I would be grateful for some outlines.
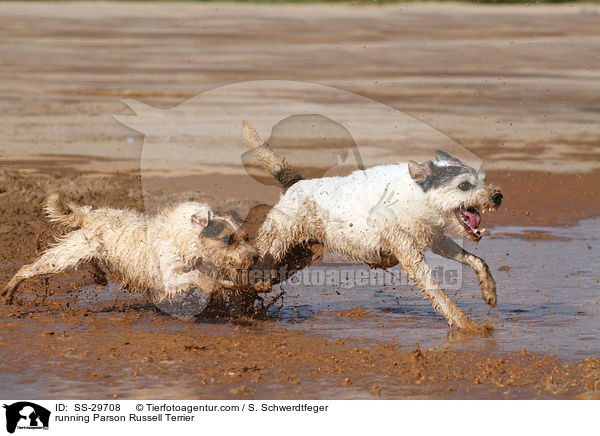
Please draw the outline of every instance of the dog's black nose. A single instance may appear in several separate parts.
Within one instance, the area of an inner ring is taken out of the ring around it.
[[[504,196],[500,193],[496,193],[492,196],[492,200],[495,205],[498,206],[501,204],[503,197]]]

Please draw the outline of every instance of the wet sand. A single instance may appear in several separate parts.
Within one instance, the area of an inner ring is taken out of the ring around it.
[[[14,159],[42,155],[86,154],[115,160],[108,168],[132,167],[138,162],[142,136],[114,121],[112,114],[132,114],[118,99],[133,98],[166,110],[214,87],[254,80],[297,80],[327,85],[369,97],[402,111],[450,137],[483,159],[488,169],[587,173],[600,167],[598,146],[598,75],[600,60],[594,55],[600,35],[597,24],[600,6],[591,4],[522,7],[439,4],[377,5],[315,5],[179,4],[75,3],[7,3],[1,4],[0,25],[2,68],[0,72],[0,94],[3,100],[3,115],[0,121],[0,159]],[[401,140],[401,134],[388,145],[381,145],[384,160],[395,159],[394,140]]]
[[[329,399],[423,398],[570,398],[599,395],[593,391],[600,369],[600,360],[594,359],[573,363],[554,357],[528,353],[495,353],[487,351],[456,352],[443,350],[400,350],[395,342],[381,342],[373,346],[353,346],[340,341],[329,341],[310,334],[293,332],[274,333],[260,323],[244,326],[213,325],[210,329],[195,325],[182,325],[168,318],[133,309],[83,316],[67,312],[59,316],[50,314],[28,315],[20,320],[3,321],[3,397],[24,398],[35,394],[37,398],[157,398],[187,399],[298,398]],[[43,378],[39,367],[31,362],[43,362]],[[25,333],[29,339],[27,346],[20,341]]]
[[[84,270],[25,282],[18,306],[0,308],[0,371],[4,382],[0,396],[14,398],[474,398],[599,398],[600,368],[594,334],[585,335],[585,328],[598,329],[598,241],[584,233],[595,231],[600,210],[595,198],[600,177],[597,112],[599,58],[592,56],[600,36],[597,24],[598,5],[518,8],[447,5],[399,5],[382,7],[309,5],[294,6],[170,4],[1,4],[0,35],[2,116],[0,120],[0,284],[22,264],[31,261],[52,239],[52,231],[41,214],[42,201],[56,191],[77,203],[145,209],[142,188],[156,187],[153,198],[194,198],[220,207],[242,209],[275,199],[279,192],[260,183],[239,188],[247,176],[242,166],[231,166],[240,153],[219,153],[211,166],[197,161],[198,175],[165,173],[158,160],[149,160],[149,178],[139,171],[144,136],[116,121],[111,114],[132,115],[118,98],[135,98],[166,110],[218,85],[249,80],[286,79],[322,83],[382,101],[457,142],[481,159],[489,181],[501,185],[506,199],[498,214],[483,216],[491,235],[476,249],[488,260],[499,285],[499,307],[490,311],[480,298],[472,273],[465,271],[463,292],[452,296],[476,318],[494,323],[497,334],[489,338],[467,338],[450,331],[415,290],[372,288],[353,293],[341,288],[292,289],[265,321],[185,323],[157,312],[142,296],[96,286]],[[396,162],[408,154],[394,136],[360,150],[372,161]],[[217,122],[192,131],[199,147],[216,131]],[[283,107],[296,97],[290,94],[275,101]],[[573,331],[581,342],[564,342]],[[241,102],[259,100],[248,93]]]

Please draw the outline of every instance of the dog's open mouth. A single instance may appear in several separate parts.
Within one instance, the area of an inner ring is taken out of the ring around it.
[[[465,208],[461,206],[461,207],[457,209],[455,213],[459,221],[463,226],[468,233],[474,236],[479,239],[485,231],[485,229],[480,229],[481,217],[479,210],[473,207]]]

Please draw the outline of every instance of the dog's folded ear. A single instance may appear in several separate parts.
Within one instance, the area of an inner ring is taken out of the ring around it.
[[[209,209],[204,210],[206,211],[199,212],[192,215],[191,219],[192,223],[198,224],[199,225],[203,227],[207,227],[210,222],[212,218],[212,211]]]
[[[428,161],[423,163],[420,163],[410,160],[409,159],[408,164],[409,174],[417,183],[422,184],[426,183],[429,178],[434,174],[435,167],[432,161]]]

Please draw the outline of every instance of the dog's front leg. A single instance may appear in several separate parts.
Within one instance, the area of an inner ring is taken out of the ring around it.
[[[448,236],[441,234],[435,237],[431,244],[431,248],[434,253],[444,257],[467,265],[474,269],[478,277],[483,299],[491,306],[495,306],[497,301],[496,292],[496,284],[485,261],[462,248]]]
[[[481,332],[485,329],[465,315],[463,311],[448,297],[439,284],[433,277],[432,272],[430,268],[425,261],[424,251],[407,236],[395,238],[393,249],[394,254],[400,262],[404,271],[421,289],[431,302],[434,308],[445,317],[449,325],[456,325],[457,328],[468,331]]]
[[[193,288],[197,288],[203,293],[207,295],[221,288],[218,281],[194,269],[185,272],[182,268],[170,268],[163,271],[163,277],[165,293],[165,297],[174,296],[180,293],[184,293]]]
[[[162,311],[178,318],[183,319],[192,319],[203,313],[211,301],[212,293],[219,288],[218,282],[196,270],[178,267],[168,268],[162,272],[162,286],[153,290],[152,294],[155,305]]]

